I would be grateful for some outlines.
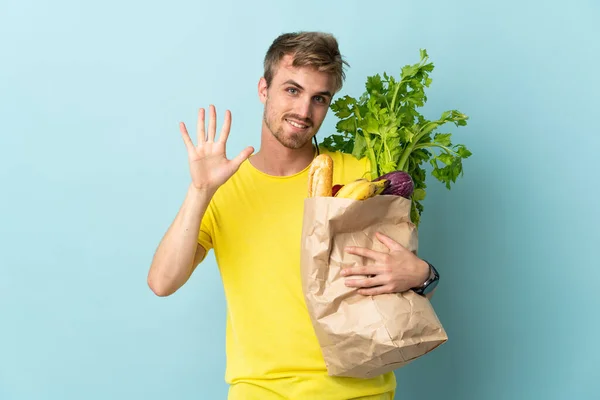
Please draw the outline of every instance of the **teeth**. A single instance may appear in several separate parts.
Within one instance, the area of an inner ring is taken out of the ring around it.
[[[303,129],[307,127],[306,125],[302,125],[290,120],[287,120],[292,126]]]

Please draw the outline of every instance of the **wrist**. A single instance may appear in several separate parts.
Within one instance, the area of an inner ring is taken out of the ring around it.
[[[418,259],[418,273],[415,279],[415,283],[412,287],[419,288],[423,287],[431,275],[431,269],[429,264],[426,260]]]
[[[188,192],[192,195],[196,197],[202,197],[207,196],[212,197],[216,191],[218,189],[209,185],[202,185],[196,186],[195,184],[191,183],[188,189]]]
[[[437,286],[439,282],[439,274],[434,266],[425,260],[420,260],[427,264],[427,268],[429,272],[427,278],[423,281],[417,286],[413,287],[413,291],[418,294],[426,296],[432,292]]]

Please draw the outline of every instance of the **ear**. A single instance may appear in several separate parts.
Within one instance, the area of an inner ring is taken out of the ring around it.
[[[258,92],[260,101],[264,104],[266,103],[268,91],[266,79],[263,77],[261,77],[258,83]]]

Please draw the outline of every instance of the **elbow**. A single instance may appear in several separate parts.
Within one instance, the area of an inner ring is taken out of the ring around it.
[[[159,280],[155,279],[152,275],[148,275],[147,282],[149,287],[156,296],[161,297],[166,297],[170,295],[174,292],[171,288],[166,285]]]

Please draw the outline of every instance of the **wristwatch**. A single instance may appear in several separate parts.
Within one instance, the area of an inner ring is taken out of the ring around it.
[[[430,270],[430,274],[428,278],[424,283],[424,284],[416,288],[411,289],[417,294],[425,296],[433,291],[437,285],[439,281],[439,273],[432,264],[425,260],[424,260],[429,266]]]

